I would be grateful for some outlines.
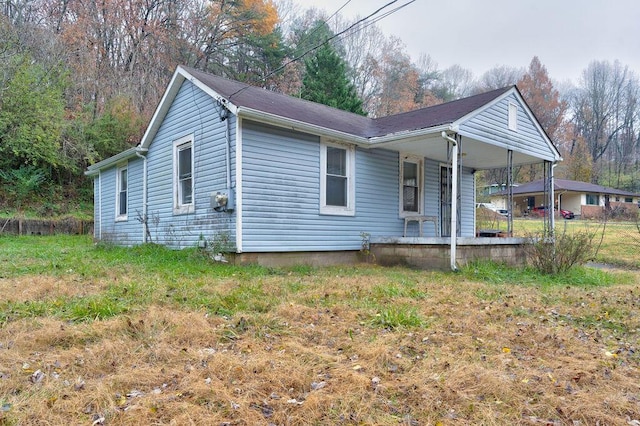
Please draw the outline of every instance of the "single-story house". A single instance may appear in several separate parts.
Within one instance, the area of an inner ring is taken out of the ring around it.
[[[626,191],[602,186],[590,183],[556,178],[554,182],[555,204],[556,208],[572,211],[575,215],[584,218],[594,218],[601,217],[604,211],[615,211],[619,213],[633,213],[637,214],[638,206],[640,202],[640,195]],[[529,183],[514,186],[512,190],[513,198],[513,211],[515,215],[523,215],[538,207],[546,205],[544,201],[544,180],[540,179]],[[492,195],[492,203],[504,209],[508,209],[507,192],[502,191]]]
[[[397,256],[418,267],[452,267],[476,256],[512,258],[522,242],[515,238],[475,238],[475,172],[479,170],[544,162],[550,172],[561,157],[514,86],[423,109],[387,117],[369,118],[213,75],[188,67],[178,66],[139,144],[89,167],[85,174],[94,178],[96,239],[124,246],[152,242],[178,248],[207,245],[233,254],[236,262],[321,264],[356,260],[363,252],[374,253],[379,261]]]

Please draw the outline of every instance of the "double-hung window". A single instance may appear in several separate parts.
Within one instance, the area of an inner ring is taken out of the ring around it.
[[[128,192],[128,169],[127,165],[125,165],[117,168],[116,183],[116,221],[123,221],[127,220],[128,200],[127,194]]]
[[[192,213],[194,209],[194,205],[193,194],[194,190],[193,165],[193,140],[192,136],[187,136],[174,142],[174,213],[179,214]]]
[[[355,215],[355,180],[354,176],[355,158],[355,151],[353,147],[343,145],[323,143],[321,144],[320,163],[321,174],[320,187],[320,213],[324,214],[347,215]]]
[[[423,210],[423,165],[421,159],[410,157],[401,158],[400,167],[401,185],[400,192],[401,196],[400,205],[401,216],[405,216],[415,214],[422,214]]]
[[[599,195],[597,194],[586,193],[586,204],[589,205],[599,205]]]

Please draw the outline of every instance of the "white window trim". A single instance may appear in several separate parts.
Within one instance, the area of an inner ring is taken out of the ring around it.
[[[517,104],[513,102],[509,102],[508,109],[508,126],[509,130],[516,132],[518,131],[518,106]]]
[[[195,156],[194,139],[193,134],[185,136],[173,142],[173,214],[177,215],[182,214],[189,214],[194,212],[195,208],[195,175],[194,160]],[[192,193],[192,202],[188,204],[181,204],[179,197],[178,158],[178,153],[180,149],[186,145],[191,145],[191,169],[192,175],[191,179]]]
[[[355,216],[355,147],[351,145],[347,145],[321,140],[320,149],[320,214],[350,216]],[[347,200],[347,207],[337,206],[331,206],[326,204],[326,175],[327,147],[334,147],[346,150]]]
[[[128,221],[129,201],[129,182],[128,163],[119,165],[116,169],[116,185],[115,220],[117,222]],[[121,177],[121,170],[127,170],[127,189],[126,193],[127,213],[123,214],[119,214],[120,208]]]
[[[419,157],[408,155],[400,155],[399,166],[399,217],[402,218],[409,216],[423,215],[424,211],[424,159]],[[404,163],[407,162],[413,163],[418,165],[418,212],[408,211],[404,211],[404,203],[403,197],[404,193],[403,189]]]

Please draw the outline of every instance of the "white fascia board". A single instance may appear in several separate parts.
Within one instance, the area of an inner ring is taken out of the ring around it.
[[[184,75],[185,71],[180,67],[178,67],[175,72],[157,107],[145,132],[141,140],[140,145],[141,147],[148,148],[163,120],[180,88],[182,83],[185,79]]]
[[[179,66],[179,69],[186,79],[193,83],[194,85],[217,101],[224,105],[232,114],[237,114],[237,106],[235,105],[226,98],[193,76],[185,70]]]
[[[100,171],[113,165],[121,161],[135,157],[137,152],[146,152],[146,149],[139,149],[138,147],[134,147],[119,153],[113,156],[92,165],[88,167],[84,174],[87,176],[94,176],[98,175]]]
[[[438,135],[443,131],[449,131],[456,132],[457,128],[453,127],[449,124],[430,128],[391,134],[379,137],[368,138],[359,136],[296,120],[283,117],[244,107],[237,107],[237,116],[246,118],[272,125],[306,133],[323,136],[328,138],[351,143],[364,148],[375,148],[389,146],[395,144],[401,143],[406,140],[428,136]]]
[[[250,119],[264,123],[293,130],[338,140],[342,142],[347,142],[362,146],[369,147],[369,139],[365,138],[315,125],[296,120],[283,117],[244,107],[239,107],[237,110],[237,116],[240,117]]]
[[[453,132],[457,132],[458,129],[449,124],[438,126],[417,130],[400,132],[379,137],[369,138],[370,143],[368,147],[372,148],[393,147],[394,145],[401,144],[407,140],[411,139],[415,139],[432,136],[439,136],[442,131]]]
[[[548,156],[543,156],[533,155],[528,151],[516,147],[510,146],[502,142],[493,139],[475,135],[471,135],[463,131],[459,131],[456,133],[464,137],[474,138],[472,139],[478,141],[507,150],[511,150],[518,153],[527,155],[534,158],[538,158],[541,160],[551,161],[552,162],[560,161],[563,159],[554,155]],[[538,164],[538,162],[533,162],[529,163],[518,163],[518,165],[534,164]],[[554,153],[558,152],[554,150]]]

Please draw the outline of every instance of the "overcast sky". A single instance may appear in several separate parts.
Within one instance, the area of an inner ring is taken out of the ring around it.
[[[561,82],[569,80],[577,84],[582,72],[592,60],[618,60],[640,75],[640,0],[417,0],[410,5],[377,23],[385,34],[398,36],[407,45],[407,51],[415,62],[421,52],[429,54],[442,70],[455,63],[472,71],[476,78],[497,65],[527,67],[533,56],[538,56],[547,69],[551,78]],[[292,0],[302,8],[315,7],[332,13],[348,2],[341,13],[344,17],[366,16],[392,0]],[[400,0],[391,7],[405,4],[409,0]]]

